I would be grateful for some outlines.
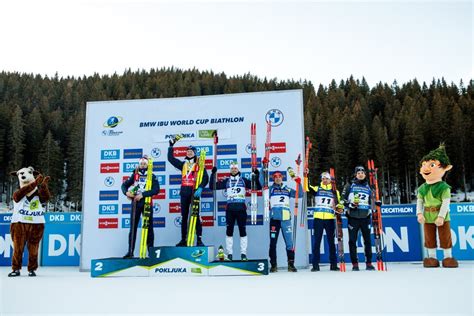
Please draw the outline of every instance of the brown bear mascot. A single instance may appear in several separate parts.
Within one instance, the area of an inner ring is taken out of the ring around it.
[[[22,265],[22,260],[25,244],[29,252],[28,265],[29,276],[33,277],[36,276],[35,270],[38,268],[38,255],[39,245],[43,235],[45,224],[45,216],[44,218],[45,209],[43,206],[51,197],[48,186],[49,177],[44,177],[31,167],[27,167],[10,173],[13,176],[17,176],[19,181],[20,188],[13,193],[14,208],[11,222],[10,231],[13,243],[14,251],[12,261],[12,272],[7,275],[10,277],[20,276],[20,272]]]

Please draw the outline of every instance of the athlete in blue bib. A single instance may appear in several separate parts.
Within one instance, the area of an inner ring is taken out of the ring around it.
[[[270,194],[270,247],[269,252],[271,268],[269,272],[277,272],[277,259],[276,248],[280,230],[282,230],[283,237],[285,242],[288,262],[288,271],[292,272],[296,272],[297,270],[294,265],[295,255],[292,237],[292,232],[290,204],[290,198],[296,198],[296,191],[283,184],[283,178],[281,172],[276,171],[272,175],[274,182],[269,188]],[[298,176],[295,180],[300,187],[298,199],[304,196],[300,180]]]
[[[245,199],[246,193],[246,188],[251,189],[251,181],[241,176],[237,162],[230,165],[230,177],[228,177],[223,180],[216,182],[216,189],[213,185],[217,172],[217,168],[213,166],[210,182],[210,190],[225,190],[225,194],[227,199],[226,212],[226,242],[227,260],[233,260],[233,237],[235,222],[237,222],[240,235],[240,244],[241,260],[247,261],[247,239],[246,226],[247,216]],[[259,174],[258,170],[254,170],[257,178],[257,190],[261,190],[261,185],[258,179],[259,178]]]

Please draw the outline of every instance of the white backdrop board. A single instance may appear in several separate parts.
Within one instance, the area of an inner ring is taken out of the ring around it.
[[[161,188],[160,193],[153,198],[155,246],[172,246],[180,240],[180,209],[179,204],[180,172],[167,161],[168,139],[181,132],[186,136],[175,145],[175,156],[181,160],[185,156],[185,147],[191,144],[207,152],[207,170],[210,177],[214,147],[211,131],[217,129],[219,137],[218,150],[218,176],[225,176],[229,171],[230,161],[237,161],[244,176],[250,176],[250,124],[255,122],[257,126],[257,150],[258,160],[263,157],[266,134],[266,120],[272,122],[272,147],[270,173],[276,170],[283,171],[284,175],[288,166],[295,168],[295,159],[300,152],[304,161],[303,90],[281,91],[178,98],[87,102],[85,140],[81,258],[81,270],[90,270],[91,259],[123,256],[128,248],[127,244],[131,204],[120,191],[121,182],[132,173],[142,155],[148,155],[154,159],[154,172],[158,177]],[[217,246],[225,244],[225,198],[221,190],[217,194],[219,205],[216,223],[212,219],[212,191],[203,191],[201,216],[203,220],[203,243]],[[263,221],[263,198],[259,196],[259,216],[257,226],[247,225],[249,239],[248,258],[267,258],[269,245],[269,224]],[[296,256],[296,266],[308,265],[307,231],[298,225]],[[286,266],[286,254],[281,233],[278,248],[278,266]],[[238,229],[236,225],[234,232],[234,254],[239,255]],[[295,187],[294,181],[287,181],[290,187]],[[140,232],[139,227],[137,245],[138,249]],[[300,216],[302,200],[300,198]]]

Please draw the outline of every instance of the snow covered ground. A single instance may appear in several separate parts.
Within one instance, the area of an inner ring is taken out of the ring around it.
[[[171,314],[175,313],[194,314],[257,314],[261,313],[276,314],[352,314],[365,315],[388,314],[395,315],[399,314],[474,315],[474,262],[462,262],[459,269],[423,269],[420,263],[391,263],[388,272],[365,271],[340,273],[328,271],[328,266],[323,266],[321,272],[314,273],[302,268],[297,274],[284,271],[261,277],[196,277],[170,276],[158,278],[91,278],[88,273],[78,271],[77,267],[40,267],[37,278],[22,277],[8,279],[9,267],[0,267],[0,315],[70,314]]]

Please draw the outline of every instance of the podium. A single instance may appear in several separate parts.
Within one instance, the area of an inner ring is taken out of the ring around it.
[[[182,275],[193,276],[243,276],[268,275],[268,259],[241,261],[215,261],[215,254],[214,247],[154,247],[149,250],[150,258],[145,259],[133,258],[129,259],[115,258],[93,259],[91,263],[91,277],[153,277]]]

